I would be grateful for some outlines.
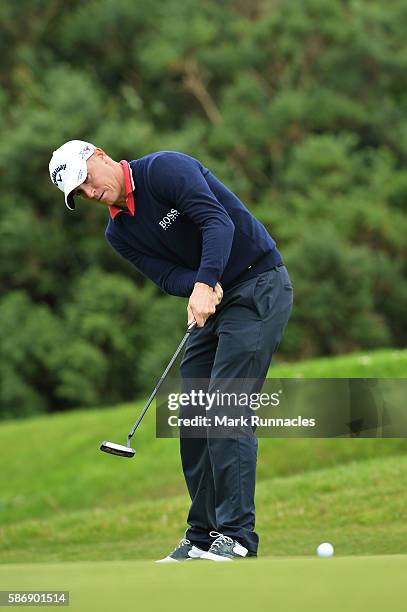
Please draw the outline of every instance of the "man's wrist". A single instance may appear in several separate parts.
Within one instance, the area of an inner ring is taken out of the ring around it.
[[[199,270],[194,281],[205,284],[214,289],[219,276],[219,270],[211,268],[204,268],[203,270]]]
[[[203,288],[211,291],[212,292],[213,292],[213,288],[205,283],[201,282],[196,282],[194,286],[194,288]]]

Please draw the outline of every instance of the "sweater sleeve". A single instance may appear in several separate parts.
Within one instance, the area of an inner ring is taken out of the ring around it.
[[[107,241],[118,254],[130,262],[145,276],[151,280],[164,292],[175,296],[184,297],[189,297],[193,290],[197,271],[191,270],[159,258],[149,256],[136,250],[125,241],[106,232],[105,236]]]
[[[202,172],[202,167],[198,161],[187,155],[173,151],[167,151],[159,154],[152,160],[149,170],[149,175],[152,189],[159,197],[175,205],[178,210],[189,216],[192,221],[198,225],[202,233],[202,250],[200,266],[194,282],[202,282],[214,288],[221,277],[230,256],[234,232],[234,225],[225,208],[217,199],[209,187]]]

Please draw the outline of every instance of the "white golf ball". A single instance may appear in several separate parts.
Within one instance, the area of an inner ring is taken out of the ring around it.
[[[317,555],[322,558],[327,558],[333,556],[334,552],[334,548],[332,544],[327,542],[325,542],[320,544],[317,548]]]

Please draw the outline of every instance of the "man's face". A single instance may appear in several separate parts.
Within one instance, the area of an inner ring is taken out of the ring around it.
[[[74,196],[79,196],[96,202],[106,206],[114,204],[117,202],[122,194],[122,172],[118,173],[111,159],[101,149],[96,148],[93,154],[87,161],[87,177],[83,183],[75,189]]]

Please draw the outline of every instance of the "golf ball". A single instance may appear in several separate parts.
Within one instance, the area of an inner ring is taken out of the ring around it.
[[[334,552],[334,548],[331,543],[325,542],[320,544],[317,548],[317,555],[320,557],[325,558],[333,556]]]

